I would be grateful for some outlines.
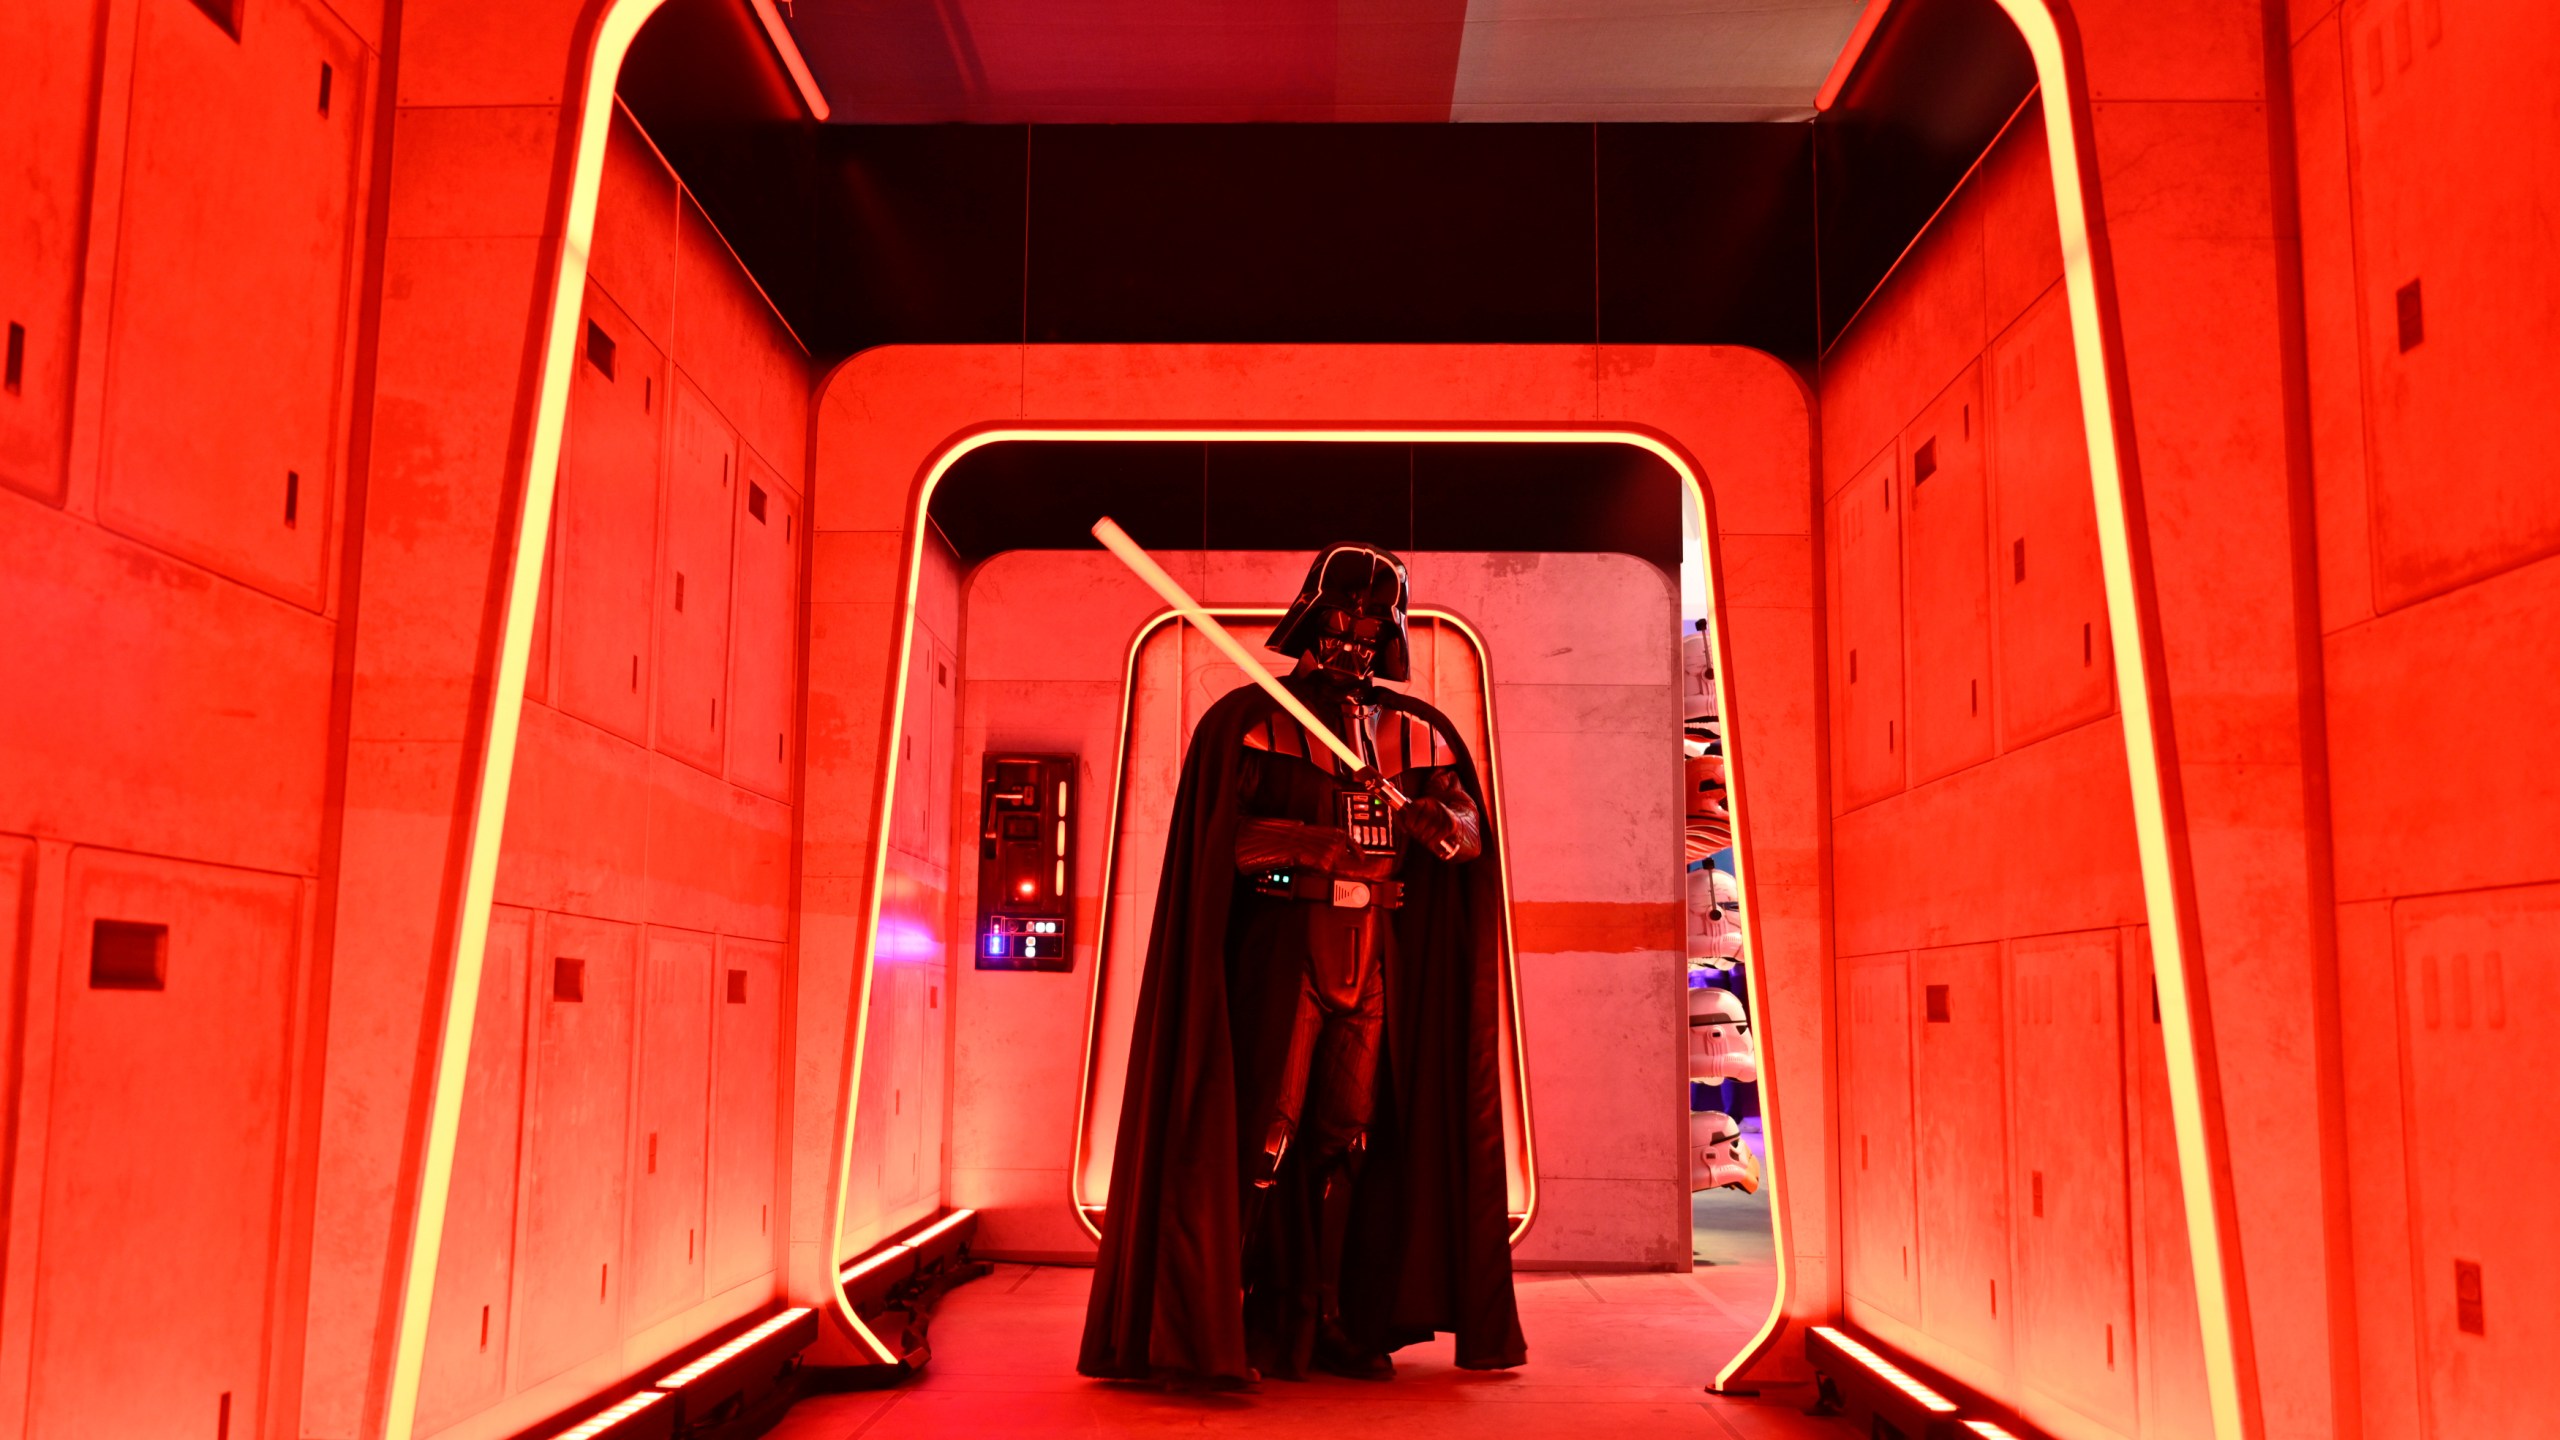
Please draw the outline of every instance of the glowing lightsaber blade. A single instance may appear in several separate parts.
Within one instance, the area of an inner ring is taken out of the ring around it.
[[[1372,768],[1349,744],[1321,721],[1212,615],[1196,601],[1108,516],[1098,519],[1091,529],[1097,539],[1236,665],[1309,733],[1321,741],[1357,775],[1372,773]],[[1392,808],[1400,808],[1407,800],[1392,784],[1382,779],[1371,782]]]

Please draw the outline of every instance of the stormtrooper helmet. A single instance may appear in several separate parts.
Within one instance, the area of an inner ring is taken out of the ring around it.
[[[1688,990],[1689,1049],[1690,1080],[1711,1083],[1728,1080],[1755,1084],[1758,1078],[1756,1054],[1749,1034],[1749,1023],[1742,999],[1730,991],[1710,984]]]
[[[1750,1195],[1759,1189],[1761,1178],[1757,1160],[1743,1144],[1739,1126],[1731,1117],[1721,1112],[1706,1111],[1690,1113],[1691,1192],[1720,1188],[1733,1188]]]
[[[1691,962],[1732,960],[1742,955],[1744,940],[1739,893],[1734,875],[1712,866],[1702,865],[1687,872],[1688,956]]]
[[[1682,635],[1682,699],[1684,720],[1693,725],[1701,723],[1711,724],[1721,719],[1712,654],[1700,620]]]

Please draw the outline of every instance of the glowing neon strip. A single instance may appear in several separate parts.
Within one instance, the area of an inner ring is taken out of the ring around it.
[[[403,1270],[385,1412],[385,1440],[411,1440],[488,926],[551,510],[614,84],[633,37],[664,0],[609,0],[596,23],[576,119],[576,143],[535,398],[531,437],[479,788],[468,839],[455,954],[445,1002],[409,1251]],[[839,1087],[842,1105],[831,1167],[828,1246],[840,1244],[849,1197],[852,1160],[896,770],[889,761],[902,732],[926,512],[933,492],[953,465],[979,447],[1005,440],[1215,439],[1289,441],[1367,440],[1454,443],[1626,443],[1656,454],[1678,473],[1700,522],[1711,614],[1720,614],[1720,561],[1703,482],[1686,456],[1654,434],[1632,429],[1193,428],[1121,429],[1016,427],[983,429],[942,448],[916,487],[908,528],[897,645],[880,760],[859,973]],[[1758,909],[1743,813],[1743,749],[1727,695],[1728,803],[1737,839],[1737,872],[1751,943],[1758,944]],[[1792,1286],[1779,1149],[1772,1146],[1765,1182],[1771,1194],[1779,1279],[1771,1313],[1758,1339],[1718,1377],[1719,1386],[1777,1332]],[[840,1283],[830,1287],[837,1317],[884,1365],[899,1361],[853,1311]],[[1762,1106],[1770,1134],[1778,1132],[1775,1083],[1763,1083]],[[1720,696],[1729,667],[1720,625],[1715,628]],[[1756,986],[1750,1001],[1755,1027],[1766,1033]],[[1526,1088],[1525,1050],[1518,1051],[1519,1079]],[[1513,1024],[1521,1024],[1514,976]],[[1524,1148],[1532,1141],[1524,1104]]]
[[[1706,488],[1693,472],[1684,469],[1692,521],[1700,538],[1708,621],[1707,642],[1713,653],[1713,679],[1725,759],[1726,804],[1735,855],[1735,882],[1742,901],[1746,963],[1755,968],[1743,998],[1746,1020],[1754,1036],[1761,1078],[1757,1089],[1763,1124],[1762,1188],[1768,1192],[1777,1278],[1768,1312],[1752,1339],[1737,1351],[1716,1374],[1710,1388],[1723,1392],[1775,1342],[1783,1329],[1793,1296],[1794,1274],[1778,1078],[1777,1038],[1765,1015],[1767,962],[1754,852],[1747,820],[1746,747],[1741,740],[1747,726],[1733,692],[1732,657],[1722,598],[1724,591],[1720,541]]]
[[[836,1149],[831,1167],[831,1234],[840,1235],[849,1197],[855,1121],[888,853],[886,841],[897,779],[893,758],[901,741],[928,506],[943,477],[966,455],[992,444],[1020,441],[1098,442],[1159,441],[1589,444],[1620,443],[1646,450],[1669,465],[1682,482],[1699,523],[1711,614],[1720,613],[1721,573],[1705,488],[1696,468],[1684,453],[1652,432],[1615,426],[1521,428],[1308,427],[1286,428],[1226,426],[1107,427],[998,425],[959,436],[930,457],[911,500],[900,597],[898,639],[886,687],[888,698],[879,762],[861,955]],[[1755,944],[1759,935],[1749,850],[1745,839],[1741,748],[1735,723],[1727,718],[1728,806],[1737,834],[1737,882],[1745,897],[1745,927]],[[1783,1219],[1774,1219],[1779,1271],[1772,1313],[1755,1345],[1765,1344],[1777,1331],[1792,1284]],[[1772,1217],[1782,1215],[1782,1164],[1773,1145],[1763,1180],[1772,1195]],[[1774,1083],[1762,1085],[1764,1122],[1773,1135],[1778,1127]],[[1527,1086],[1525,1047],[1515,1039],[1518,1083]],[[1523,1102],[1524,1155],[1530,1154],[1532,1126]],[[1514,976],[1512,994],[1515,1038],[1522,1023]],[[1719,627],[1719,691],[1728,668]],[[1749,1002],[1756,1026],[1764,1028],[1756,989]],[[1092,1230],[1089,1207],[1077,1201],[1079,1220]],[[1081,1165],[1070,1171],[1071,1186],[1080,1187]],[[1488,756],[1488,784],[1499,782]],[[1772,1068],[1764,1046],[1763,1072]],[[1719,1387],[1736,1368],[1728,1364]],[[1481,637],[1469,635],[1482,654]],[[1090,1071],[1091,1026],[1086,1063]]]
[[[915,1253],[912,1247],[903,1242],[891,1242],[885,1246],[856,1263],[845,1268],[839,1274],[839,1284],[849,1284],[887,1266],[892,1260]]]
[[[1832,1326],[1818,1324],[1813,1331],[1865,1366],[1904,1394],[1935,1414],[1953,1414],[1957,1406],[1861,1342]]]
[[[1507,1241],[1516,1246],[1536,1215],[1538,1194],[1524,1027],[1520,1006],[1517,955],[1513,924],[1509,842],[1499,772],[1491,665],[1484,636],[1459,615],[1437,607],[1416,607],[1410,616],[1450,626],[1466,638],[1477,660],[1485,747],[1484,782],[1493,800],[1499,869],[1504,975],[1512,1028],[1515,1088],[1520,1109],[1524,1209],[1506,1215],[1513,1223]],[[1088,1153],[1086,1139],[1095,1082],[1094,1064],[1100,1031],[1104,967],[1116,879],[1117,838],[1125,786],[1136,670],[1142,650],[1157,630],[1182,618],[1168,608],[1143,623],[1130,643],[1124,665],[1120,721],[1102,869],[1103,901],[1096,935],[1085,1044],[1069,1178],[1071,1202],[1079,1222],[1094,1239],[1100,1239],[1099,1218],[1108,1207],[1085,1199],[1083,1173]],[[1207,605],[1208,612],[1222,619],[1275,619],[1286,612],[1282,607]]]
[[[594,1440],[653,1405],[667,1401],[667,1393],[658,1389],[639,1392],[557,1436],[554,1440]]]
[[[2080,114],[2086,91],[2051,0],[1999,0],[2028,43],[2044,93],[2062,100],[2048,115],[2048,137],[2118,679],[2154,953],[2173,961],[2159,970],[2169,1081],[2216,1436],[2255,1435],[2258,1401],[2226,1169],[2217,1083],[2203,1053],[2206,1010],[2187,982],[2194,920],[2182,832],[2172,833],[2163,755],[2166,714],[2154,715],[2143,575],[2136,574],[2126,511],[2132,500],[2122,452],[2092,201],[2083,183]],[[384,1417],[387,1440],[410,1440],[486,934],[566,404],[566,393],[613,84],[632,36],[662,0],[608,0],[590,47],[533,416],[526,478],[465,872],[407,1257],[402,1269]],[[944,449],[920,485],[912,518],[888,736],[901,730],[925,503],[949,466],[971,450],[1003,438],[1391,438],[1556,441],[1621,438],[1661,455],[1678,469],[1701,516],[1707,501],[1693,468],[1656,438],[1631,431],[1054,431],[986,430]],[[885,762],[852,1041],[840,1092],[846,1099],[833,1170],[830,1233],[841,1237],[885,859],[886,805],[896,774]],[[1717,1377],[1720,1389],[1776,1336],[1791,1287],[1777,1147],[1772,1147],[1769,1178],[1780,1278],[1771,1316],[1756,1339]],[[1729,803],[1741,841],[1741,752],[1727,695]],[[1747,844],[1736,848],[1751,940],[1759,939]],[[837,1314],[886,1363],[894,1359],[850,1311],[838,1287]],[[1701,529],[1714,606],[1718,568],[1714,531]],[[1778,1133],[1775,1085],[1762,1087],[1770,1134]],[[1720,695],[1728,658],[1717,626]],[[1754,1028],[1768,1033],[1754,986]]]
[[[2047,106],[2044,116],[2110,625],[2138,845],[2163,1026],[2167,1076],[2214,1435],[2224,1440],[2245,1440],[2260,1433],[2259,1401],[2216,1072],[2212,1065],[2209,1009],[2189,964],[2201,958],[2182,814],[2171,780],[2173,731],[2163,690],[2147,566],[2137,564],[2134,530],[2139,502],[2114,353],[2112,278],[2103,261],[2103,222],[2087,178],[2094,165],[2094,145],[2084,132],[2086,89],[2077,61],[2077,41],[2054,0],[1999,0],[2030,49]]]
[[[823,122],[830,118],[831,109],[802,52],[772,0],[751,0],[751,4],[767,36],[813,119]]]
[[[989,445],[1014,441],[1107,442],[1113,441],[1348,442],[1570,444],[1622,443],[1646,450],[1670,466],[1685,488],[1699,531],[1710,617],[1722,618],[1720,545],[1706,488],[1694,462],[1655,432],[1619,426],[1455,427],[1040,426],[997,423],[970,432],[947,443],[928,459],[911,498],[897,619],[897,641],[884,688],[888,701],[874,773],[881,787],[875,799],[859,969],[848,1027],[851,1038],[840,1077],[840,1119],[830,1171],[829,1244],[840,1243],[849,1199],[863,1057],[867,1047],[868,1002],[876,964],[895,789],[929,505],[942,480],[963,457]],[[1771,1137],[1762,1183],[1770,1195],[1777,1278],[1770,1313],[1755,1338],[1717,1374],[1719,1390],[1772,1343],[1783,1324],[1793,1285],[1787,1226],[1775,1059],[1759,986],[1745,1000],[1761,1042],[1763,1133]],[[1746,942],[1762,954],[1758,896],[1746,819],[1745,750],[1729,690],[1730,653],[1721,623],[1711,626],[1726,747],[1728,810],[1734,824],[1737,885],[1743,895]],[[897,1362],[852,1312],[835,1286],[839,1312],[886,1363]],[[1521,1024],[1515,989],[1513,1023]]]
[[[1892,0],[1867,0],[1843,47],[1817,93],[1814,104],[1817,113],[1830,110],[1854,72]]]
[[[465,864],[405,1261],[401,1269],[382,1424],[385,1440],[409,1440],[413,1433],[493,900],[557,474],[615,83],[631,41],[662,0],[613,0],[599,16],[586,55],[557,264],[550,276],[547,315],[495,674],[466,844]]]
[[[1975,1419],[1970,1419],[1963,1422],[1966,1429],[1986,1440],[2019,1440],[2016,1436],[2005,1428],[1991,1421]]]
[[[789,1326],[803,1316],[814,1313],[810,1307],[802,1306],[787,1310],[677,1371],[654,1382],[657,1389],[664,1390],[681,1389],[747,1351],[758,1343]]]
[[[920,1250],[928,1244],[976,1215],[977,1211],[969,1207],[954,1211],[924,1230],[904,1238],[903,1243],[913,1249]]]

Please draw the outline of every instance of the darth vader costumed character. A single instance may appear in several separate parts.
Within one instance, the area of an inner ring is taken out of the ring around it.
[[[1448,720],[1426,703],[1374,682],[1409,678],[1405,569],[1395,555],[1361,544],[1323,550],[1268,644],[1298,664],[1283,683],[1370,763],[1354,773],[1255,686],[1229,693],[1202,717],[1183,765],[1139,998],[1109,1193],[1079,1366],[1087,1376],[1239,1384],[1322,1369],[1365,1378],[1390,1377],[1392,1349],[1451,1331],[1460,1366],[1502,1369],[1525,1360],[1510,1271],[1497,1041],[1501,1021],[1500,872],[1488,795]]]

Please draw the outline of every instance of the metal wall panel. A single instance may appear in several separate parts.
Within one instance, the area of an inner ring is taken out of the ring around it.
[[[435,1287],[419,1401],[419,1431],[430,1434],[504,1397],[516,1231],[526,1029],[525,990],[534,914],[519,907],[499,906],[492,913]]]
[[[2550,482],[2549,457],[2560,448],[2560,367],[2551,363],[2550,338],[2560,331],[2560,268],[2553,265],[2552,215],[2560,208],[2560,176],[2546,139],[2560,126],[2550,78],[2550,58],[2560,47],[2560,9],[2521,1],[2475,4],[2357,0],[2343,14],[2359,227],[2375,598],[2385,611],[2560,549],[2560,487]]]
[[[702,1298],[714,969],[714,936],[652,925],[646,932],[646,962],[639,1025],[639,1081],[629,1247],[630,1287],[626,1328],[642,1328]]]
[[[2016,1301],[2010,1270],[2005,999],[1999,945],[1990,943],[1917,951],[1912,984],[1918,1000],[1913,1070],[1921,1328],[1990,1366],[2008,1369]]]
[[[350,281],[357,231],[357,179],[368,137],[369,52],[329,11],[301,0],[265,0],[245,19],[236,40],[189,0],[140,0],[109,336],[99,514],[109,526],[310,609],[322,606],[337,484]]]
[[[1840,807],[1850,810],[1898,792],[1904,787],[1901,554],[1896,458],[1890,451],[1825,503],[1826,536],[1834,605],[1831,648],[1834,748]]]
[[[19,189],[0,228],[0,326],[14,327],[20,367],[9,394],[0,401],[0,483],[47,500],[59,500],[64,488],[84,251],[92,183],[88,147],[95,112],[99,41],[105,5],[92,3],[18,4],[0,7],[0,55],[10,56],[11,83],[0,87],[0,135],[8,136],[9,172]]]
[[[2212,1428],[2200,1323],[2168,1088],[2164,1027],[2158,1014],[2147,926],[2124,930],[2124,1027],[2127,1067],[2136,1271],[2137,1351],[2145,1434],[2170,1436],[2210,1434]]]
[[[1920,1315],[1920,1273],[1914,1192],[1912,1030],[1909,955],[1898,953],[1840,960],[1841,1005],[1842,1204],[1846,1287],[1851,1296],[1911,1323]]]
[[[740,489],[736,519],[736,575],[730,694],[734,712],[729,723],[727,775],[734,782],[786,803],[792,797],[792,755],[798,707],[799,597],[800,558],[806,538],[800,503],[778,474],[751,454],[746,458],[747,486]]]
[[[2119,1024],[2118,934],[2108,930],[2009,941],[2010,1040],[2013,1065],[2011,1199],[2018,1305],[2014,1326],[2019,1370],[2024,1383],[2100,1422],[2131,1431],[2136,1414],[2122,1051]]]
[[[1997,686],[2002,748],[2014,748],[2107,714],[2112,705],[2112,661],[2084,431],[2064,295],[2056,288],[1987,351],[1991,489],[1994,497],[1993,564],[1998,666]]]
[[[2552,1196],[2560,1191],[2560,1157],[2541,1137],[2550,1120],[2551,1040],[2560,1017],[2560,885],[2547,884],[2393,902],[2406,1041],[2409,1114],[2420,1151],[2411,1164],[2419,1321],[2417,1329],[2426,1415],[2435,1437],[2526,1437],[2549,1431],[2548,1387],[2516,1381],[2544,1370],[2560,1341],[2560,1313],[2547,1298],[2560,1290],[2560,1254],[2551,1243]]]
[[[1987,510],[1983,454],[1988,422],[1980,395],[1980,368],[1970,365],[1901,437],[1905,499],[1907,687],[1911,781],[1919,784],[1991,758],[1995,751],[1991,674]]]
[[[737,508],[737,444],[731,428],[691,384],[680,376],[675,388],[674,424],[664,501],[660,571],[657,589],[659,675],[655,747],[716,775],[722,766],[724,733],[733,511]]]
[[[783,1082],[780,1061],[781,988],[785,972],[783,946],[725,936],[720,941],[714,1000],[707,1279],[713,1293],[770,1271],[774,1265],[773,1210],[779,1092]]]
[[[234,1435],[261,1434],[292,992],[298,959],[303,882],[291,877],[81,847],[69,859],[34,1308],[28,1434],[39,1436],[214,1435],[226,1414]]]
[[[669,385],[664,360],[612,300],[591,285],[572,383],[559,485],[552,602],[558,619],[558,707],[635,742],[646,744],[652,668],[648,662]]]
[[[549,914],[537,928],[527,995],[535,1017],[525,1153],[525,1219],[516,1293],[517,1345],[515,1389],[541,1382],[613,1344],[625,1277],[619,1275],[624,1220],[626,1144],[630,1106],[636,927],[627,924]]]

